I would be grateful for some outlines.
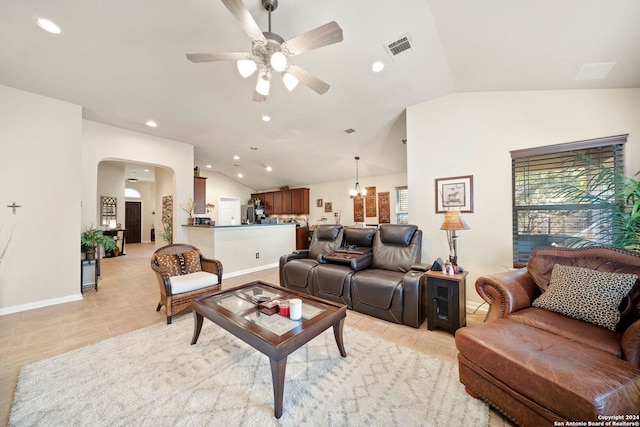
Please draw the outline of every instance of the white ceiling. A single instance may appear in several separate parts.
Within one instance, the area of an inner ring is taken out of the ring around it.
[[[268,100],[262,104],[251,101],[256,78],[241,79],[233,62],[191,63],[185,53],[250,51],[249,37],[220,0],[0,0],[0,84],[82,105],[86,119],[193,144],[197,166],[213,165],[213,169],[256,190],[354,179],[356,154],[360,156],[360,177],[406,172],[406,158],[404,110],[408,106],[456,92],[640,87],[640,0],[413,0],[391,1],[369,0],[282,0],[272,16],[272,29],[286,40],[334,20],[343,28],[344,42],[298,55],[294,61],[332,86],[323,96],[301,85],[290,94],[279,81],[274,82]],[[584,63],[618,62],[605,80],[574,80]],[[391,60],[383,46],[408,33],[414,50]],[[268,30],[268,15],[259,0],[243,0],[263,32]],[[53,20],[65,31],[59,37],[47,34],[32,23],[35,16]],[[383,60],[388,66],[378,75],[369,70],[373,61]],[[159,124],[154,130],[144,125],[150,118]],[[273,117],[268,124],[259,119],[263,113]],[[264,171],[266,165],[272,166],[273,172]],[[356,133],[343,132],[351,127]]]

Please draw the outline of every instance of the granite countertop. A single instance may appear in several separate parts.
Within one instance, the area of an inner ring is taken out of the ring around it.
[[[210,226],[212,225],[192,225],[182,224],[183,227],[195,228],[216,229],[240,228],[255,227],[279,226],[292,226],[297,225],[294,223],[281,223],[277,224],[248,224],[228,225],[220,226],[216,225]]]

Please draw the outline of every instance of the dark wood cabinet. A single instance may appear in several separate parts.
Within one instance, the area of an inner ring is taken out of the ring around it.
[[[309,188],[297,188],[299,189],[285,190],[251,194],[251,197],[261,200],[265,210],[265,214],[269,215],[274,214],[309,214]]]
[[[265,212],[265,214],[269,214],[273,213],[274,209],[274,192],[268,192],[266,193],[262,193],[262,197],[261,199],[263,203]]]
[[[206,211],[206,177],[194,177],[194,201],[195,205],[194,210],[194,214],[204,214]]]
[[[468,273],[467,271],[451,276],[438,271],[430,271],[426,273],[427,279],[427,312],[428,330],[432,330],[436,327],[440,327],[454,334],[457,329],[466,325],[466,277]]]
[[[291,190],[291,213],[296,214],[309,214],[309,188],[300,188]]]
[[[305,227],[300,227],[296,228],[296,250],[308,249],[309,248],[308,231],[309,229]]]

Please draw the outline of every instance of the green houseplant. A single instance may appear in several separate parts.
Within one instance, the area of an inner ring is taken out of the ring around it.
[[[596,230],[592,239],[586,239],[574,236],[564,241],[567,246],[578,247],[591,246],[607,242],[614,247],[640,253],[640,182],[624,175],[611,168],[590,161],[593,167],[579,171],[575,180],[562,186],[559,191],[559,195],[569,201],[589,206],[598,211],[591,229]],[[633,176],[639,176],[639,172]]]
[[[96,246],[102,245],[107,253],[114,250],[116,246],[115,240],[110,236],[105,236],[101,230],[89,228],[81,234],[81,245],[85,253],[86,259],[95,259]]]

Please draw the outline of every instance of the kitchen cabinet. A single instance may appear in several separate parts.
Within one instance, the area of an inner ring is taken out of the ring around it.
[[[299,188],[291,190],[291,213],[296,214],[309,214],[309,188]]]
[[[307,237],[308,235],[308,228],[304,227],[300,227],[296,228],[296,250],[310,249],[309,248],[309,241]]]
[[[194,177],[194,201],[195,205],[194,210],[194,214],[204,214],[206,211],[206,177]]]
[[[251,194],[251,197],[261,200],[265,210],[265,214],[309,214],[309,188],[297,188],[299,189],[285,190]]]

